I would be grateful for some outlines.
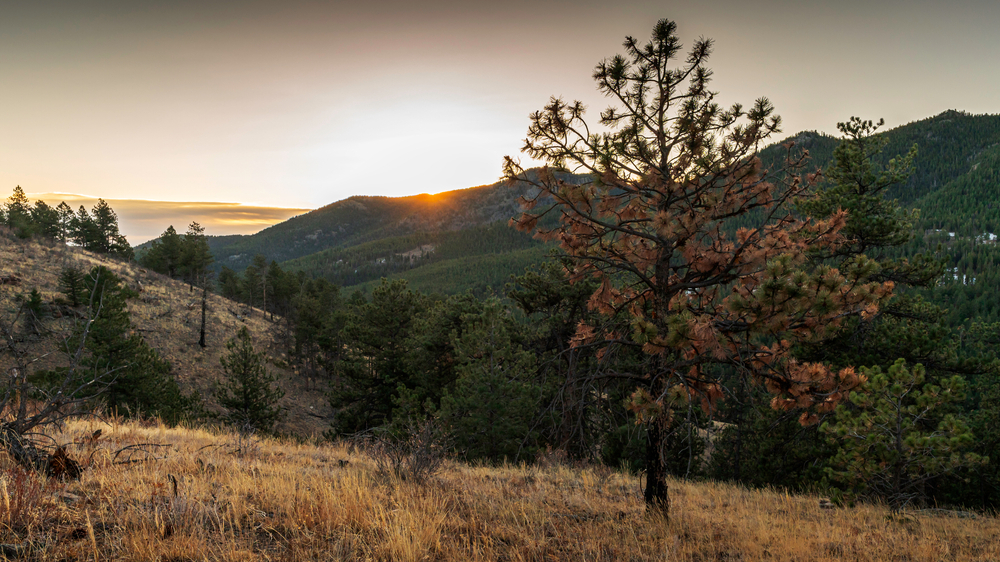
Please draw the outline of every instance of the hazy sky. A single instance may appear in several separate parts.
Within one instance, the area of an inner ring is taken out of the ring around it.
[[[724,103],[770,97],[784,120],[785,135],[809,128],[834,133],[836,121],[857,115],[898,125],[954,108],[976,113],[1000,113],[1000,2],[899,0],[630,2],[626,1],[422,2],[408,1],[296,2],[122,1],[0,2],[0,198],[18,183],[30,193],[71,192],[117,199],[239,202],[262,206],[318,207],[354,194],[400,195],[456,189],[496,181],[504,154],[517,154],[527,126],[527,115],[555,95],[584,100],[595,117],[604,104],[590,76],[597,61],[620,52],[625,34],[645,39],[658,17],[674,18],[685,46],[700,36],[715,38],[714,85]]]

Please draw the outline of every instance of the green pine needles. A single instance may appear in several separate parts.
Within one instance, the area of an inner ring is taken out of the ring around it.
[[[271,385],[277,381],[277,377],[266,370],[265,363],[265,353],[256,351],[247,327],[242,327],[236,337],[226,343],[227,353],[220,358],[225,375],[223,381],[214,385],[213,394],[219,405],[225,409],[224,419],[244,432],[259,432],[270,433],[282,414],[282,408],[276,404],[284,395],[284,391]]]
[[[869,378],[859,391],[851,392],[849,405],[842,404],[837,407],[834,421],[824,423],[821,430],[839,442],[840,448],[827,471],[829,476],[841,485],[840,497],[847,500],[861,498],[886,501],[892,510],[897,511],[923,498],[926,483],[933,478],[987,461],[976,454],[962,452],[973,443],[973,436],[966,424],[955,416],[941,412],[964,399],[965,381],[961,376],[944,377],[935,382],[926,380],[924,367],[919,363],[910,370],[900,358],[885,373],[878,366],[861,370]]]
[[[457,447],[469,458],[484,458],[496,461],[507,459],[512,461],[523,460],[526,450],[522,445],[532,439],[531,422],[541,400],[541,388],[532,380],[537,368],[537,356],[518,345],[515,336],[519,328],[496,297],[487,300],[481,313],[468,316],[464,334],[452,336],[455,352],[457,378],[454,391],[447,393],[442,399],[441,415],[452,432]]]

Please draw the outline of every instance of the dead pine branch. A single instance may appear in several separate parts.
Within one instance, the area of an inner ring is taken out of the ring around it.
[[[115,452],[112,456],[112,464],[119,465],[132,464],[144,462],[163,460],[167,458],[167,455],[157,456],[157,450],[160,448],[166,448],[172,446],[168,444],[146,443],[140,443],[123,447]],[[119,456],[125,456],[119,461]]]

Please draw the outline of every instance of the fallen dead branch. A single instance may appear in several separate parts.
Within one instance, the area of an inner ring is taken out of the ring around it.
[[[141,443],[124,447],[115,452],[112,458],[112,464],[120,465],[166,459],[167,455],[157,456],[153,449],[170,447],[171,445],[167,444],[147,443]],[[125,458],[118,460],[121,455],[125,455]]]

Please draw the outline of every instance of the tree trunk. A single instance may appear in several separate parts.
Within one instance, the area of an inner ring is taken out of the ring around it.
[[[201,315],[200,338],[199,343],[200,347],[205,348],[206,346],[205,332],[206,324],[207,293],[207,283],[204,283],[201,307]]]
[[[663,445],[667,428],[666,413],[647,423],[646,473],[647,477],[644,498],[648,512],[658,512],[665,516],[669,514],[669,498],[666,480],[667,472],[662,456]]]

